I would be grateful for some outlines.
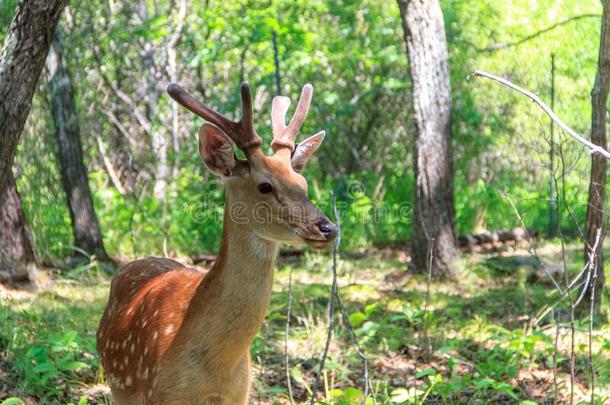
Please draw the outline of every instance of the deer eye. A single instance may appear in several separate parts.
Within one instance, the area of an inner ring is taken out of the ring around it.
[[[262,182],[264,183],[260,183],[257,187],[259,192],[264,194],[269,193],[273,191],[273,188],[271,184],[267,182]]]

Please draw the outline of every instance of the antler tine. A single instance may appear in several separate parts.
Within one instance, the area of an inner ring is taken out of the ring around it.
[[[272,149],[275,153],[280,147],[287,147],[294,151],[295,145],[295,139],[307,115],[309,107],[311,103],[313,90],[313,86],[308,83],[303,87],[301,95],[294,114],[287,127],[285,124],[285,115],[290,103],[285,101],[285,97],[280,98],[278,97],[274,98],[272,109],[272,121],[274,138],[271,144]]]
[[[236,140],[238,147],[245,151],[251,147],[260,146],[262,141],[260,137],[257,134],[254,128],[253,121],[252,98],[250,88],[247,82],[243,82],[240,89],[241,91],[242,115],[240,123],[244,137],[242,145]]]
[[[244,151],[261,144],[261,139],[256,133],[253,126],[252,101],[249,87],[247,83],[243,83],[241,87],[242,111],[242,116],[241,120],[236,122],[229,119],[219,113],[196,100],[183,88],[177,84],[172,83],[167,87],[167,92],[175,101],[195,114],[215,125],[223,131],[235,142],[238,147]]]
[[[285,121],[286,114],[291,103],[290,98],[283,96],[277,96],[273,98],[273,100],[271,113],[272,117],[272,121],[273,137],[279,139],[283,134],[287,127]]]

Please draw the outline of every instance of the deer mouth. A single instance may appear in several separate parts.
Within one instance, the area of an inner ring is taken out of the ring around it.
[[[330,245],[333,240],[318,239],[304,238],[305,243],[310,247],[317,250],[326,248],[326,247]]]

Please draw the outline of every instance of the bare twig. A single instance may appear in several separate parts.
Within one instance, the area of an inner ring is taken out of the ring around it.
[[[290,403],[294,405],[294,398],[292,388],[291,380],[289,359],[288,350],[288,338],[290,331],[290,323],[292,308],[292,285],[293,267],[291,266],[290,268],[288,290],[288,296],[287,317],[285,330],[284,351],[285,369],[288,392],[289,392]]]
[[[575,366],[575,319],[574,302],[570,285],[569,277],[567,269],[567,261],[565,253],[565,246],[564,237],[559,226],[558,228],[560,236],[562,258],[564,269],[564,279],[566,287],[566,290],[569,302],[569,311],[570,331],[571,331],[570,340],[570,405],[573,405],[574,401]]]
[[[557,290],[558,290],[560,295],[562,294],[562,290],[558,283],[553,276],[549,270],[546,265],[540,258],[537,252],[537,249],[532,237],[526,227],[524,220],[513,201],[507,193],[500,191],[501,196],[502,196],[509,202],[513,209],[523,229],[525,230],[527,238],[529,244],[529,248],[531,256],[535,258],[539,265],[547,275]]]
[[[334,310],[335,298],[337,295],[337,260],[338,252],[341,240],[341,232],[340,223],[337,211],[334,193],[331,190],[331,204],[337,228],[337,234],[332,253],[332,280],[331,293],[328,310],[328,323],[327,336],[323,354],[321,358],[319,368],[312,389],[310,405],[314,405],[317,390],[319,385],[325,362],[328,355],[334,324]]]
[[[594,368],[592,347],[593,343],[592,339],[595,308],[595,292],[596,280],[598,276],[598,267],[595,265],[597,253],[597,249],[602,233],[602,228],[597,228],[595,243],[589,253],[590,273],[592,273],[590,300],[589,327],[588,334],[589,332],[588,341],[588,350],[591,384],[591,404],[594,405],[595,401],[595,397],[594,393],[595,389],[595,372]],[[586,283],[583,291],[586,291],[587,285]]]
[[[587,18],[599,18],[602,16],[599,14],[583,14],[570,17],[555,23],[551,25],[533,33],[513,42],[506,43],[502,44],[495,44],[489,45],[483,48],[474,48],[478,51],[487,52],[491,52],[518,46],[526,42],[566,24],[579,20]]]
[[[550,107],[543,102],[538,96],[524,89],[505,79],[486,72],[477,70],[468,77],[477,76],[487,78],[498,82],[526,96],[536,103],[561,129],[578,142],[586,146],[592,154],[597,153],[601,155],[606,159],[610,159],[610,152],[600,146],[593,143],[577,133],[566,124],[552,111]]]
[[[368,364],[368,360],[364,352],[361,348],[357,339],[357,337],[349,319],[342,300],[338,294],[337,297],[337,301],[338,307],[343,319],[343,321],[347,328],[350,335],[351,343],[359,357],[363,360],[364,378],[364,404],[369,393],[370,388],[372,391],[372,387],[369,376]]]
[[[423,327],[424,325],[424,329],[425,351],[429,357],[432,353],[432,347],[431,340],[429,334],[429,322],[430,316],[429,312],[430,291],[430,287],[432,279],[433,250],[434,244],[434,238],[429,238],[428,265],[425,299],[424,316],[425,317]],[[426,231],[426,236],[428,239],[428,235]],[[426,230],[424,224],[424,232]]]
[[[553,381],[554,391],[553,404],[556,405],[558,400],[558,374],[557,370],[558,362],[558,345],[560,334],[561,309],[560,306],[555,312],[555,320],[556,330],[554,342],[553,360]]]
[[[101,138],[98,134],[95,134],[96,139],[100,153],[102,157],[104,165],[112,183],[115,187],[121,196],[125,196],[127,193],[127,191],[121,182],[119,177],[113,165],[111,160],[108,155],[105,147]]]

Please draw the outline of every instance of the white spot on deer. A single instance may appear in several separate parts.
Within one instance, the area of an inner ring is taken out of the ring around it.
[[[115,369],[118,365],[118,363],[116,359],[113,359],[113,360],[112,364]]]
[[[126,378],[125,383],[127,386],[131,386],[132,382],[132,377],[128,375]]]
[[[125,349],[127,345],[127,341],[123,341],[122,346],[123,349]]]
[[[132,344],[130,348],[130,352],[133,353],[134,353],[135,348],[135,344]]]
[[[149,389],[147,393],[147,396],[149,399],[152,398],[152,389]]]
[[[171,334],[174,330],[174,326],[173,324],[169,324],[165,329],[165,334],[167,335]]]
[[[124,360],[124,364],[127,366],[129,363],[129,357],[125,357]]]
[[[143,374],[143,378],[146,379],[148,378],[149,369],[147,366],[146,369],[145,369]]]
[[[147,354],[149,350],[148,346],[145,346],[144,351],[144,355],[148,355]]]
[[[153,340],[156,340],[158,337],[158,331],[156,331],[153,336]]]

